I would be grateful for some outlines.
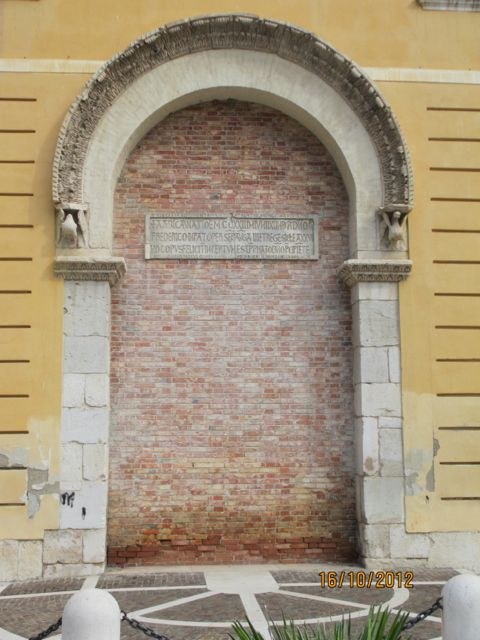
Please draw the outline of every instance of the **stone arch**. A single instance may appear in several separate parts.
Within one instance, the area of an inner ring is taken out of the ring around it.
[[[108,399],[110,334],[110,284],[115,284],[125,271],[124,258],[112,256],[113,196],[118,175],[131,150],[150,129],[170,113],[201,101],[232,98],[260,103],[284,112],[311,130],[328,149],[342,175],[349,196],[350,258],[340,265],[339,276],[352,290],[357,518],[360,552],[367,562],[380,548],[384,558],[396,557],[388,529],[405,536],[404,480],[401,439],[402,414],[399,358],[400,344],[397,283],[407,277],[412,267],[405,247],[396,242],[405,238],[405,218],[412,206],[412,173],[407,149],[393,112],[370,80],[355,64],[315,36],[296,27],[247,15],[220,15],[191,19],[163,27],[140,39],[105,64],[93,77],[69,110],[59,134],[53,169],[53,196],[57,213],[57,253],[54,274],[72,282],[66,282],[64,305],[67,316],[63,357],[64,373],[86,387],[78,392],[81,397],[92,385],[102,390],[102,405],[88,406],[71,416],[67,404],[62,419],[62,445],[99,446],[104,466],[95,481],[83,481],[73,508],[60,506],[60,530],[82,530],[100,545],[93,562],[103,562],[107,490]],[[372,380],[371,367],[377,353],[387,364]],[[394,449],[386,450],[379,432],[389,426]],[[62,466],[68,466],[68,454],[65,450]],[[86,505],[87,517],[83,518],[82,505]],[[390,231],[395,241],[389,244]]]
[[[389,106],[369,79],[356,65],[313,34],[289,25],[248,15],[215,15],[186,20],[163,27],[141,38],[100,68],[71,107],[60,130],[53,168],[53,198],[57,208],[59,226],[71,212],[76,228],[65,244],[58,229],[58,242],[64,248],[85,247],[91,257],[111,255],[111,225],[113,190],[119,171],[130,151],[146,132],[170,112],[202,100],[231,97],[260,102],[275,107],[298,120],[313,131],[332,153],[347,185],[351,202],[351,257],[382,257],[377,211],[408,213],[412,203],[412,176],[408,152],[397,122]]]

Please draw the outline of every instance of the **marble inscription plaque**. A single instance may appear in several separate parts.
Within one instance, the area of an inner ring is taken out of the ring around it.
[[[184,216],[146,215],[146,226],[145,259],[236,259],[310,260],[318,258],[318,217],[312,215],[295,217],[263,216],[247,217],[188,215]]]

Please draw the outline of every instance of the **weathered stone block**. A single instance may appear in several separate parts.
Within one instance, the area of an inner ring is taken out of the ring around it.
[[[107,406],[109,403],[109,379],[107,374],[88,374],[86,378],[85,401],[88,406],[99,407]]]
[[[356,348],[354,352],[354,384],[363,383],[385,383],[389,382],[389,369],[388,352],[386,348],[376,347],[366,347],[364,348]]]
[[[398,284],[393,282],[360,282],[352,288],[352,304],[360,300],[369,300],[373,301],[386,300],[394,301],[398,299]]]
[[[106,529],[93,529],[95,530],[85,531],[83,535],[83,561],[87,563],[97,563],[105,561],[106,553]]]
[[[33,541],[19,541],[18,554],[18,580],[24,580],[42,577],[42,563],[43,543],[40,539]]]
[[[390,347],[388,350],[388,358],[389,378],[390,382],[397,383],[401,383],[401,373],[400,350],[398,347]]]
[[[380,416],[378,420],[379,429],[402,429],[402,418],[398,417]]]
[[[370,384],[355,385],[355,395],[354,399],[355,405],[355,415],[359,417],[377,417],[386,416],[401,417],[401,406],[400,385],[392,383],[372,383]]]
[[[427,562],[429,567],[443,567],[447,566],[455,568],[457,570],[480,572],[480,532],[435,532],[428,534],[432,544]]]
[[[403,456],[402,433],[400,429],[383,429],[379,431],[380,455],[380,468],[382,476],[404,476],[403,461]]]
[[[85,443],[105,443],[108,438],[108,429],[109,417],[107,408],[100,408],[96,409],[64,409],[62,413],[62,427],[61,434],[62,442],[66,443],[70,442]]]
[[[18,541],[14,540],[0,540],[0,582],[5,581],[11,581],[17,579],[18,569]]]
[[[386,558],[390,556],[390,525],[360,525],[359,529],[360,543],[363,556],[371,558]]]
[[[65,281],[65,304],[66,312],[64,318],[64,331],[66,336],[108,336],[110,328],[110,287],[108,282],[81,281],[83,282]]]
[[[376,477],[365,477],[363,483],[363,516],[367,524],[376,524],[399,523],[404,521],[404,478]]]
[[[85,376],[82,374],[64,374],[63,379],[63,388],[62,407],[82,407],[85,403]]]
[[[104,373],[108,371],[109,367],[109,343],[108,339],[103,337],[92,336],[90,337],[64,337],[64,373]]]
[[[106,479],[108,471],[107,446],[104,444],[84,444],[83,461],[83,476],[85,480],[96,481]]]
[[[83,448],[81,444],[77,443],[66,443],[61,445],[61,467],[60,486],[62,491],[80,490],[82,483],[82,466]]]
[[[82,534],[80,531],[68,530],[50,530],[45,532],[43,552],[43,560],[44,564],[50,564],[59,563],[63,564],[78,563],[82,561]]]
[[[379,452],[377,418],[363,418],[355,420],[356,471],[360,475],[374,475],[378,473],[379,467]]]
[[[354,321],[353,342],[354,346],[373,347],[395,346],[399,344],[398,304],[394,301],[361,301],[353,305],[352,310]]]
[[[69,505],[61,505],[60,510],[60,525],[61,529],[100,529],[106,527],[107,482],[94,482],[84,481],[81,491],[76,491],[72,501]]]
[[[430,545],[430,541],[427,534],[419,534],[407,533],[403,524],[401,525],[392,525],[390,530],[391,550],[391,556],[394,558],[427,558],[429,555]]]

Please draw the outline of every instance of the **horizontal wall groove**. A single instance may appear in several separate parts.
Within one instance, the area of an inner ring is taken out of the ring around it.
[[[35,160],[0,160],[0,164],[34,164],[35,162]]]
[[[25,466],[17,465],[19,466],[14,465],[16,466],[4,467],[0,466],[0,471],[9,471],[13,470],[14,471],[21,470],[25,470],[28,468]]]
[[[0,129],[0,134],[9,134],[13,133],[14,134],[29,134],[36,133],[36,130],[32,129]]]
[[[480,168],[472,167],[430,167],[429,170],[433,172],[480,172]]]
[[[31,197],[35,194],[32,193],[22,192],[0,192],[0,196],[9,197],[13,196],[22,197]]]
[[[429,136],[428,141],[443,142],[480,142],[480,138],[471,138],[449,137],[430,137]]]
[[[432,228],[431,232],[438,233],[464,233],[468,234],[469,233],[471,234],[480,233],[480,229],[457,229],[437,228]]]
[[[433,264],[449,264],[468,265],[476,265],[480,264],[480,260],[432,260]]]
[[[436,330],[437,329],[459,329],[476,330],[480,329],[480,325],[435,325]]]
[[[437,393],[436,396],[439,397],[480,397],[480,393],[459,392],[453,393]]]
[[[10,435],[17,434],[22,435],[29,434],[29,431],[27,430],[11,430],[1,429],[0,427],[0,436],[3,435]]]
[[[431,197],[430,200],[436,202],[480,202],[480,198],[468,198],[448,197]]]
[[[441,497],[442,502],[443,501],[467,501],[465,500],[472,501],[476,501],[480,500],[480,497]]]
[[[23,502],[12,502],[10,503],[0,503],[0,507],[19,506],[25,506],[25,503]]]
[[[480,362],[480,358],[437,358],[436,361],[437,362],[449,363],[448,362],[454,363],[465,362],[463,363],[472,362]]]
[[[426,110],[429,111],[453,112],[479,112],[480,114],[480,108],[462,107],[427,107]]]
[[[30,290],[0,290],[0,294],[30,294],[33,292]]]
[[[480,461],[442,461],[438,463],[441,465],[456,466],[465,465],[480,465]]]
[[[33,229],[35,225],[31,224],[0,224],[0,229],[3,228],[26,228]]]
[[[8,324],[4,325],[0,325],[0,329],[28,329],[32,328],[30,324]]]
[[[38,98],[28,97],[0,97],[0,102],[36,102]]]
[[[24,363],[28,363],[32,362],[28,359],[3,359],[5,360],[0,360],[0,364],[10,364]]]
[[[480,297],[480,293],[470,292],[437,292],[433,295],[439,297]]]
[[[480,426],[441,426],[437,429],[439,430],[452,431],[480,431]]]
[[[30,397],[30,395],[28,394],[0,394],[0,399],[13,398],[26,399]]]
[[[0,262],[16,262],[29,261],[29,262],[33,261],[33,257],[0,257]]]

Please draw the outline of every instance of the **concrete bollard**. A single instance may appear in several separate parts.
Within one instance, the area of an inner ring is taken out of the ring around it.
[[[120,640],[120,633],[121,613],[117,602],[113,596],[104,590],[93,588],[88,588],[79,591],[73,595],[67,603],[63,612],[62,631],[62,640]]]
[[[443,640],[478,640],[480,636],[480,577],[465,574],[456,576],[449,580],[442,591],[443,599],[442,634]]]

